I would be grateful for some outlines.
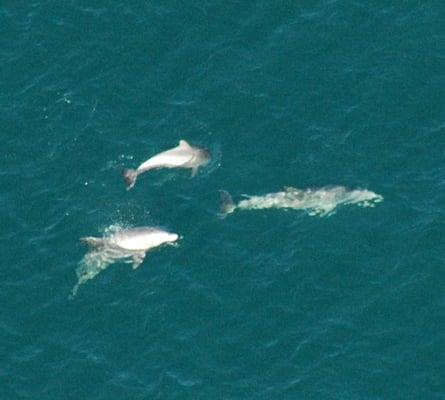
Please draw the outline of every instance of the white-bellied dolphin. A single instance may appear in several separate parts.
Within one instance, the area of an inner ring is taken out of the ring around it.
[[[179,236],[175,233],[171,233],[158,228],[148,227],[139,227],[137,228],[116,230],[110,234],[103,237],[83,237],[80,240],[89,246],[89,250],[81,261],[76,273],[78,278],[78,282],[74,287],[72,291],[72,297],[76,294],[80,285],[93,278],[111,264],[118,261],[121,261],[132,264],[134,270],[141,265],[148,251],[165,244],[173,244],[178,240]]]
[[[143,163],[136,169],[124,169],[122,172],[128,190],[134,186],[138,175],[153,169],[166,168],[185,168],[192,169],[192,177],[196,175],[198,168],[206,164],[210,161],[210,154],[208,150],[195,147],[193,147],[184,140],[180,140],[178,146],[155,155]]]
[[[350,190],[342,186],[330,186],[317,189],[299,189],[291,187],[285,187],[283,191],[274,193],[270,193],[263,196],[250,196],[244,195],[246,198],[235,204],[230,194],[226,191],[220,191],[220,216],[223,217],[237,209],[246,210],[276,208],[306,210],[309,215],[327,216],[335,212],[336,207],[343,204],[355,204],[366,207],[366,206],[373,207],[375,203],[382,202],[384,197],[369,190],[361,189],[356,189]]]

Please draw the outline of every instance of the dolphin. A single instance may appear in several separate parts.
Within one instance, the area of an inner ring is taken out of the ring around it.
[[[139,227],[128,229],[120,229],[110,234],[103,237],[83,237],[79,239],[88,245],[89,250],[81,261],[79,266],[76,271],[78,282],[74,287],[72,291],[72,297],[75,296],[80,285],[93,278],[111,264],[120,261],[128,262],[132,263],[133,270],[138,268],[145,259],[147,252],[162,245],[174,245],[179,238],[178,234],[168,232],[159,228],[147,227]]]
[[[207,164],[210,160],[210,154],[208,150],[195,147],[192,146],[184,140],[180,140],[178,146],[155,155],[144,162],[136,169],[124,169],[122,172],[128,190],[134,186],[138,175],[153,169],[166,168],[188,168],[192,170],[192,177],[196,175],[199,167]]]
[[[266,209],[270,208],[291,209],[305,210],[310,215],[327,216],[333,214],[338,206],[344,204],[355,204],[365,207],[372,207],[377,203],[382,202],[384,197],[369,190],[361,189],[355,189],[351,190],[341,186],[329,186],[316,189],[299,189],[292,187],[285,187],[282,192],[271,193],[261,196],[252,196],[244,195],[246,198],[235,204],[230,194],[226,191],[220,190],[220,216],[224,217],[237,209],[242,210]]]

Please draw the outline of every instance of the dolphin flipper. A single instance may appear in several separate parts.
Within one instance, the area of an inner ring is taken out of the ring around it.
[[[195,177],[196,176],[198,171],[198,167],[193,167],[192,170],[191,174],[191,178]]]
[[[145,258],[146,254],[144,253],[139,253],[132,256],[133,263],[132,266],[133,269],[137,269],[143,262]]]

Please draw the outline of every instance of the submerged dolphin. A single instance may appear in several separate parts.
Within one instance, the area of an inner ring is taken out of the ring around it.
[[[180,140],[178,146],[172,149],[160,153],[152,157],[140,165],[136,170],[130,169],[124,169],[122,172],[128,190],[134,186],[137,176],[149,170],[163,168],[187,168],[192,169],[192,177],[196,175],[198,168],[206,164],[210,161],[210,154],[208,150],[190,146],[185,140]]]
[[[309,215],[313,215],[326,216],[332,214],[338,205],[347,204],[356,204],[360,206],[366,206],[373,207],[375,203],[383,201],[383,197],[380,195],[368,190],[358,189],[350,190],[342,186],[331,186],[318,189],[299,189],[291,187],[285,187],[283,192],[270,193],[263,196],[249,196],[245,195],[246,199],[239,201],[236,205],[233,201],[229,193],[225,191],[220,191],[220,215],[223,217],[237,209],[244,210],[276,208],[307,210]]]
[[[152,249],[165,244],[173,244],[178,240],[179,236],[175,233],[170,233],[159,228],[143,227],[128,229],[121,229],[114,232],[101,238],[93,237],[86,237],[79,239],[89,246],[89,250],[82,260],[77,270],[78,283],[74,287],[72,291],[72,297],[76,294],[80,285],[93,278],[111,264],[118,261],[131,262],[134,269],[138,268],[143,262],[147,252]]]

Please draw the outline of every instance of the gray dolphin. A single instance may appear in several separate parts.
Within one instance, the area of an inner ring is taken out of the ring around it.
[[[128,190],[134,186],[138,175],[153,169],[166,168],[187,168],[192,170],[192,177],[196,175],[199,167],[207,164],[210,160],[210,154],[208,150],[195,147],[193,147],[184,140],[180,140],[178,146],[155,155],[140,165],[136,170],[132,169],[124,169],[122,172]]]
[[[377,203],[383,201],[383,196],[365,189],[355,189],[351,190],[341,186],[329,186],[317,189],[299,189],[292,187],[285,187],[283,191],[274,193],[270,193],[262,196],[252,196],[244,195],[246,198],[235,204],[230,194],[226,191],[220,191],[220,216],[224,217],[237,209],[242,210],[265,209],[272,208],[305,210],[310,215],[328,216],[335,212],[336,207],[343,204],[356,204],[360,206],[365,206],[372,207]]]

